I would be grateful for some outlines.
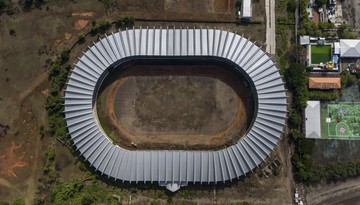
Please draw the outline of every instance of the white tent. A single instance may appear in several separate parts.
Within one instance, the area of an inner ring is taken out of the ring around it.
[[[347,58],[360,58],[360,39],[340,39],[340,47],[341,45],[340,52],[340,57]]]
[[[321,138],[321,134],[320,115],[320,101],[307,101],[307,106],[305,110],[305,132],[306,138],[319,139]]]

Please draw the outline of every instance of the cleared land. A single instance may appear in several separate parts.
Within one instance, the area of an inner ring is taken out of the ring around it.
[[[360,138],[360,103],[339,103],[337,104],[327,104],[321,105],[321,126],[322,138],[344,138],[348,139],[355,138],[357,139]]]
[[[252,94],[242,80],[236,78],[227,71],[220,67],[208,65],[184,66],[179,65],[175,66],[151,66],[139,65],[132,68],[132,72],[113,80],[107,86],[98,98],[98,114],[101,125],[111,138],[118,144],[126,148],[149,149],[219,149],[237,142],[245,133],[252,121],[254,102]]]
[[[10,129],[4,135],[0,135],[0,156],[8,154],[13,143],[17,146],[22,145],[17,149],[13,149],[12,156],[16,163],[28,163],[28,166],[16,166],[13,170],[17,177],[9,177],[6,173],[7,169],[0,167],[5,173],[0,175],[0,199],[9,202],[16,198],[21,197],[25,198],[27,204],[32,204],[35,197],[44,198],[50,190],[44,190],[43,171],[45,163],[44,155],[49,144],[57,140],[48,137],[40,138],[39,131],[40,124],[47,127],[45,104],[49,86],[47,82],[49,62],[65,48],[69,48],[77,38],[79,33],[85,33],[90,30],[92,21],[100,21],[105,18],[115,19],[128,15],[138,18],[142,17],[153,21],[136,21],[134,26],[165,27],[179,26],[215,27],[240,33],[256,41],[259,46],[265,42],[265,24],[243,25],[219,23],[165,22],[155,20],[159,16],[165,19],[216,20],[222,21],[227,14],[226,20],[236,19],[234,1],[228,1],[228,7],[220,0],[196,2],[188,1],[174,2],[171,7],[162,7],[163,1],[146,1],[141,0],[111,1],[110,10],[106,11],[103,4],[99,1],[90,1],[78,0],[76,1],[49,1],[41,10],[37,9],[27,12],[20,12],[10,16],[4,13],[0,16],[0,75],[0,124],[9,125]],[[290,204],[293,193],[287,194],[291,190],[285,186],[291,173],[286,169],[282,169],[280,175],[267,177],[259,177],[254,173],[245,179],[231,183],[206,186],[192,186],[182,189],[170,198],[175,205],[184,202],[202,204],[235,204],[244,200],[259,204]],[[122,192],[121,203],[130,203],[149,204],[154,202],[168,203],[164,188],[160,188],[156,185],[140,189],[132,188],[133,192],[129,192],[129,186],[115,188]],[[78,158],[72,155],[68,149],[59,143],[55,143],[56,154],[55,161],[60,181],[74,179],[80,176],[87,178],[89,174],[80,172],[77,162]],[[86,42],[72,49],[70,63],[76,62],[75,57],[81,56],[86,47],[98,39],[98,35],[86,37]],[[264,22],[264,0],[254,1],[253,17]],[[274,157],[281,155],[283,164],[290,154],[286,145],[273,152]],[[99,181],[104,188],[114,189],[106,180]],[[199,7],[203,8],[214,8],[216,14],[210,9],[205,12],[200,12]],[[16,30],[16,36],[9,35],[9,29]],[[13,164],[8,162],[1,159],[1,163]],[[223,12],[229,7],[230,12]],[[21,5],[14,5],[15,9]],[[78,30],[87,24],[81,31]],[[194,8],[194,4],[200,5]],[[116,32],[116,28],[110,30]],[[20,159],[24,152],[24,157]]]
[[[331,46],[327,45],[322,46],[312,45],[311,46],[311,63],[314,64],[326,63],[326,62],[331,60]]]

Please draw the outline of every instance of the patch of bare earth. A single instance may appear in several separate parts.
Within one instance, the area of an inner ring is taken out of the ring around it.
[[[107,116],[107,121],[111,124],[110,137],[120,145],[132,149],[220,149],[237,142],[245,133],[252,120],[253,108],[252,93],[247,91],[247,87],[242,81],[229,77],[228,73],[215,66],[191,66],[187,68],[183,66],[175,66],[180,70],[184,70],[182,75],[171,70],[171,74],[153,75],[166,68],[162,66],[137,66],[134,73],[140,73],[145,70],[151,70],[155,72],[147,76],[137,75],[123,76],[116,80],[108,89],[101,93],[99,98],[101,106],[99,114]],[[195,76],[190,76],[192,71]]]
[[[16,145],[14,141],[12,141],[11,146],[6,149],[2,155],[0,155],[0,174],[5,175],[9,177],[16,177],[15,170],[16,169],[23,167],[29,166],[29,162],[24,161],[24,157],[26,153],[26,151],[19,152],[21,151],[17,150],[23,145],[22,143],[17,145]]]

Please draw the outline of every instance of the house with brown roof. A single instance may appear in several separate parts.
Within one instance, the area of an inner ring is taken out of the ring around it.
[[[312,89],[319,89],[323,90],[328,89],[341,89],[341,79],[339,78],[320,77],[319,77],[310,77],[309,80],[309,88]]]

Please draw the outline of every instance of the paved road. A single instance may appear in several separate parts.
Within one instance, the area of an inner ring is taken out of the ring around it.
[[[270,53],[271,54],[275,54],[276,52],[276,42],[275,23],[275,0],[265,0],[266,18],[267,19],[266,22],[266,52]]]

